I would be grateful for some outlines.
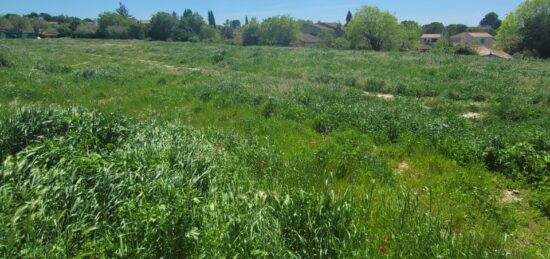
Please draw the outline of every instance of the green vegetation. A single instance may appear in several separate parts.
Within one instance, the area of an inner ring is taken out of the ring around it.
[[[542,60],[497,60],[441,53],[408,53],[250,47],[195,43],[65,39],[37,41],[1,41],[0,58],[8,63],[0,68],[0,257],[352,257],[466,258],[497,257],[528,258],[549,257],[550,175],[550,62]]]
[[[550,37],[550,0],[526,0],[513,12],[506,17],[498,31],[497,37],[500,47],[512,52],[531,52],[530,55],[537,56],[544,58],[550,58],[550,51],[547,42]]]

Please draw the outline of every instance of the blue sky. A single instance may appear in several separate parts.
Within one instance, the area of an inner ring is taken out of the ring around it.
[[[296,18],[307,19],[315,21],[344,21],[348,9],[353,12],[363,5],[377,6],[394,14],[401,20],[415,20],[423,24],[433,21],[440,21],[446,24],[457,23],[463,23],[469,25],[477,25],[486,13],[493,11],[499,14],[503,18],[520,4],[523,0],[383,0],[358,1],[350,0],[234,0],[230,1],[226,0],[121,0],[130,9],[130,13],[139,19],[147,19],[158,11],[177,11],[180,15],[186,7],[205,15],[209,9],[213,10],[217,21],[221,23],[227,19],[237,19],[244,20],[244,16],[263,18],[279,14],[289,14]],[[119,0],[0,0],[0,14],[13,13],[23,14],[33,11],[54,14],[63,14],[80,17],[95,18],[100,12],[114,10],[118,5]]]

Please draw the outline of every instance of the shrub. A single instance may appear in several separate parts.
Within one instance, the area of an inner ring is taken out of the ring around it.
[[[98,29],[97,25],[96,25],[93,23],[83,23],[85,24],[81,24],[77,27],[76,31],[73,32],[72,35],[73,38],[92,38],[96,37],[96,33]]]
[[[3,67],[9,67],[13,66],[13,63],[10,61],[8,56],[2,52],[0,52],[0,68]]]
[[[259,45],[260,41],[260,25],[256,19],[252,19],[243,29],[242,36],[242,43],[244,46]]]
[[[260,29],[260,43],[264,45],[268,45],[287,46],[298,38],[299,30],[298,25],[294,19],[289,16],[277,16],[266,19],[262,23]]]
[[[463,46],[465,47],[461,47],[455,50],[455,54],[460,55],[477,55],[477,52],[475,50],[468,46]]]

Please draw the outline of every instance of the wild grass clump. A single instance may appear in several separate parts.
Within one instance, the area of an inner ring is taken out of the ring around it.
[[[107,79],[112,80],[117,79],[118,75],[120,74],[120,70],[118,68],[114,67],[111,67],[107,68],[103,68],[85,69],[79,70],[74,72],[73,75],[75,78],[80,79],[88,80],[89,79]]]
[[[3,67],[9,67],[13,66],[13,63],[7,55],[2,52],[0,52],[0,68]]]
[[[413,196],[372,185],[365,196],[337,195],[332,191],[331,182],[327,181],[326,191],[308,192],[268,181],[278,175],[296,169],[280,160],[275,152],[238,137],[221,132],[202,132],[175,124],[132,124],[122,118],[79,110],[64,110],[45,108],[25,108],[1,124],[4,138],[2,148],[6,155],[0,170],[0,257],[239,257],[365,257],[385,255],[415,257],[449,256],[454,257],[497,256],[504,252],[499,246],[471,233],[452,233],[449,225],[438,220],[435,215],[426,214]],[[350,147],[364,148],[360,135],[349,133],[335,139],[335,143],[348,140]],[[360,161],[361,150],[349,150],[349,159]],[[374,163],[368,163],[369,170],[389,175]],[[329,153],[339,156],[338,147],[328,147]],[[13,134],[18,130],[29,132],[20,137]]]

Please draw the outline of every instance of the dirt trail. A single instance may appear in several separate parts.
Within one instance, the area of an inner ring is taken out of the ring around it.
[[[133,63],[138,63],[145,64],[147,65],[165,69],[170,72],[177,72],[183,70],[188,71],[201,72],[213,75],[218,75],[222,74],[219,71],[210,69],[199,68],[195,68],[179,66],[175,66],[161,63],[157,61],[152,60],[140,59],[124,58],[127,60]],[[114,59],[114,57],[102,55],[91,53],[84,53],[86,54],[94,57]],[[73,65],[73,67],[76,66],[83,65],[88,63],[90,62],[84,62],[82,63]],[[116,58],[120,58],[122,57],[118,57]]]

